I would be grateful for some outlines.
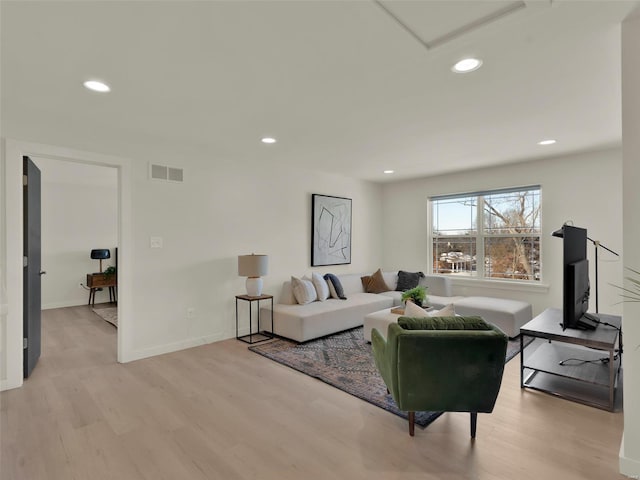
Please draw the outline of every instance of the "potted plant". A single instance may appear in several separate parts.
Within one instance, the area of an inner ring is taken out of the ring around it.
[[[426,300],[426,287],[422,286],[417,286],[402,293],[401,298],[404,304],[408,300],[410,300],[418,306],[422,306],[424,301]]]
[[[113,276],[115,275],[117,271],[115,266],[108,266],[102,273],[104,277]]]
[[[630,288],[626,288],[621,286],[613,285],[620,289],[625,293],[620,294],[624,300],[621,302],[640,302],[640,271],[635,270],[629,267],[625,267],[626,270],[628,270],[634,274],[636,278],[629,276],[625,278],[631,282]]]

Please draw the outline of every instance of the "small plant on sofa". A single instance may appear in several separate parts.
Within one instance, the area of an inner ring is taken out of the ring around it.
[[[417,305],[422,306],[426,299],[426,287],[422,286],[418,286],[413,288],[402,293],[401,298],[403,303],[410,299],[414,303]]]

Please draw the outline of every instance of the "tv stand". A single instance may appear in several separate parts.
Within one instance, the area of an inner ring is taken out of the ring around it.
[[[614,411],[616,383],[621,363],[621,355],[616,353],[621,352],[622,334],[620,330],[621,316],[601,314],[600,324],[597,330],[562,329],[561,323],[563,315],[562,310],[555,308],[549,308],[520,328],[521,354],[521,388],[531,388],[584,404]],[[525,348],[525,336],[534,338]]]
[[[598,316],[589,313],[585,313],[578,321],[576,324],[576,328],[584,330],[595,330],[598,326],[600,324],[600,320]]]

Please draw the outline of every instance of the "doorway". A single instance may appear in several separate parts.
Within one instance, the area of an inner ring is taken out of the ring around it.
[[[115,362],[117,347],[117,308],[115,297],[117,274],[102,274],[116,269],[118,246],[118,173],[115,167],[90,164],[34,156],[30,158],[40,171],[41,215],[41,238],[42,270],[47,273],[41,277],[43,361],[53,354],[55,359],[66,352],[81,348],[89,350],[95,346],[91,344],[101,342],[101,357],[105,357],[103,350],[111,344],[111,359]],[[65,341],[65,332],[72,336],[84,338],[81,345]],[[104,279],[109,279],[114,286],[107,286]],[[30,212],[31,207],[25,204],[25,211]],[[31,292],[25,291],[25,298],[31,296]],[[96,288],[93,283],[106,284]],[[45,324],[54,321],[54,327]],[[78,309],[70,308],[77,306],[85,307]],[[70,327],[79,327],[73,332]],[[109,323],[102,326],[106,319]]]
[[[62,160],[84,164],[113,167],[117,170],[118,184],[117,200],[118,204],[118,248],[119,267],[117,275],[119,296],[117,308],[119,328],[117,330],[117,362],[125,362],[133,358],[130,345],[131,327],[127,321],[132,307],[130,288],[132,275],[130,256],[130,249],[132,245],[131,206],[131,161],[124,158],[74,150],[68,148],[24,142],[6,138],[5,147],[4,196],[6,200],[5,219],[6,257],[6,269],[3,273],[6,290],[6,313],[4,329],[4,348],[0,353],[0,365],[5,366],[0,373],[0,391],[21,386],[23,382],[23,304],[23,273],[22,250],[23,246],[22,219],[23,206],[22,191],[22,156],[28,156],[52,160]]]
[[[41,171],[42,223],[42,264],[47,273],[43,278],[42,310],[88,304],[87,275],[104,271],[108,267],[115,267],[118,242],[118,181],[116,168],[33,156],[32,160]],[[96,293],[94,304],[106,303],[110,300],[108,287]],[[98,250],[102,259],[91,259],[93,250]]]

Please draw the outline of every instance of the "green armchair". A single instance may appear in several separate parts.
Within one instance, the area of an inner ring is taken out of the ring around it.
[[[475,438],[478,412],[489,413],[493,410],[501,384],[508,338],[501,330],[478,317],[402,318],[397,323],[389,325],[386,340],[376,328],[372,332],[372,346],[376,365],[399,409],[409,413],[409,434],[414,437],[415,411],[471,412],[471,437]]]

